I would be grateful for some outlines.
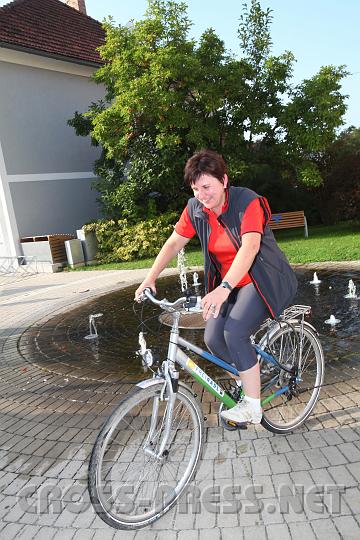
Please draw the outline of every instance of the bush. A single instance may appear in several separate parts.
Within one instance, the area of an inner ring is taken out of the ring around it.
[[[178,213],[170,212],[150,220],[138,222],[136,225],[130,225],[126,219],[116,220],[102,220],[83,226],[86,231],[94,231],[96,235],[99,249],[98,254],[98,262],[105,263],[137,260],[142,258],[156,256],[163,244],[172,232],[178,217]]]

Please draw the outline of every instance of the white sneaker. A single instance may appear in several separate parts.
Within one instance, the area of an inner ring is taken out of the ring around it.
[[[262,411],[255,411],[251,404],[245,400],[243,400],[238,403],[232,408],[221,412],[221,417],[225,420],[234,422],[240,424],[246,423],[257,424],[261,423],[262,415]]]

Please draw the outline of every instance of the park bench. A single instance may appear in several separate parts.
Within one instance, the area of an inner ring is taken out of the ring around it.
[[[273,214],[269,223],[270,228],[274,230],[280,229],[291,228],[304,227],[305,235],[306,239],[308,236],[308,229],[306,217],[303,211],[294,211],[292,212],[285,212]]]

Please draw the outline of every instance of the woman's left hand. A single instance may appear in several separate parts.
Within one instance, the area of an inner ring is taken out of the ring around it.
[[[204,320],[208,320],[211,316],[215,318],[217,317],[220,311],[222,305],[227,299],[230,293],[229,289],[219,286],[205,296],[202,298],[201,305],[203,309],[203,316]]]

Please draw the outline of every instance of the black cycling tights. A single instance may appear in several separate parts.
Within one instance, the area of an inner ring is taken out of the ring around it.
[[[217,319],[212,317],[207,321],[205,330],[204,339],[207,346],[212,353],[229,363],[234,364],[239,371],[245,371],[253,367],[257,361],[256,353],[250,341],[250,337],[259,327],[262,322],[269,316],[269,312],[266,307],[264,302],[256,291],[253,283],[237,289],[234,289],[230,294],[227,301],[223,304]]]

